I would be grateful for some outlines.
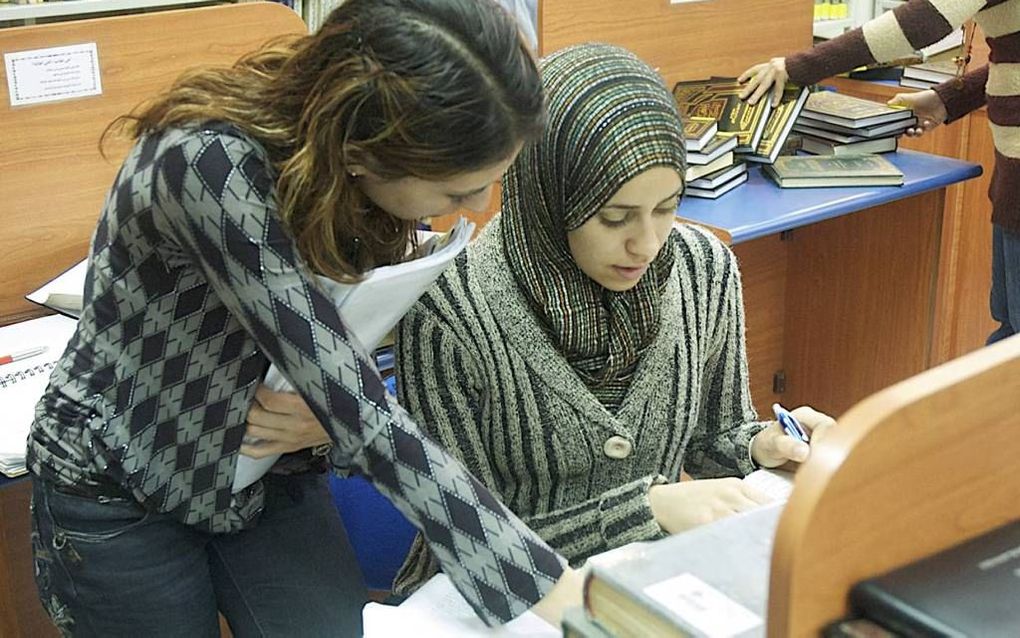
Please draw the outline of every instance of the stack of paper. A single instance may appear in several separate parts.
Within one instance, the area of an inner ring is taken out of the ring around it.
[[[15,476],[25,473],[26,442],[34,417],[36,405],[46,388],[51,371],[75,331],[76,322],[68,317],[56,315],[14,324],[0,328],[0,358],[39,348],[45,348],[44,352],[22,359],[0,365],[0,404],[3,410],[3,421],[0,428],[0,472],[8,476]]]
[[[368,351],[373,351],[418,299],[467,245],[473,234],[476,225],[461,218],[445,235],[433,236],[419,248],[419,257],[399,264],[377,268],[368,272],[358,284],[342,284],[327,278],[319,279],[334,301],[346,326]],[[280,455],[272,455],[258,459],[239,455],[233,488],[235,493],[246,487],[266,473]],[[267,386],[276,391],[292,391],[291,386],[275,366],[271,366],[264,381]]]

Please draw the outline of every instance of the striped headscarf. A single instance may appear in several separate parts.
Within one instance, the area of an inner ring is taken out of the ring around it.
[[[582,226],[628,181],[652,167],[667,166],[684,175],[685,149],[682,124],[671,94],[655,71],[631,53],[611,45],[593,43],[573,46],[553,53],[542,62],[541,71],[549,102],[549,120],[542,137],[524,148],[503,181],[501,225],[504,250],[516,280],[560,351],[599,400],[611,410],[619,409],[641,357],[654,338],[659,324],[660,298],[674,263],[674,242],[668,240],[638,284],[625,293],[606,290],[582,272],[571,257],[566,234]]]

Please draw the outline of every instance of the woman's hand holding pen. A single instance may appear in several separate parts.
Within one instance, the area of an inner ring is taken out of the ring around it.
[[[917,119],[917,125],[906,130],[906,135],[916,137],[937,127],[948,119],[948,112],[941,98],[934,90],[929,89],[916,92],[896,94],[886,103],[890,106],[908,108],[912,110]]]
[[[247,415],[247,426],[240,453],[253,458],[259,458],[274,454],[281,454],[330,443],[329,437],[300,395],[287,392],[274,392],[267,387],[260,385],[256,392],[255,399]]]
[[[747,84],[738,96],[753,105],[771,89],[773,106],[778,105],[781,101],[784,89],[789,76],[786,70],[785,57],[776,57],[765,63],[755,65],[744,71],[738,78],[738,82]]]
[[[799,440],[785,431],[778,421],[774,421],[754,437],[751,446],[751,456],[758,465],[767,468],[775,468],[790,462],[801,463],[807,460],[810,452],[810,444]],[[807,433],[811,443],[817,442],[819,436],[824,437],[825,430],[835,425],[835,419],[808,406],[802,406],[790,411]]]

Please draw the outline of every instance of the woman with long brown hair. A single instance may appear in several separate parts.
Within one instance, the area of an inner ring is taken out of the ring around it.
[[[360,470],[421,529],[446,572],[487,622],[506,620],[533,605],[566,573],[562,560],[421,430],[386,392],[370,356],[348,333],[332,302],[316,285],[315,274],[353,282],[365,269],[404,258],[416,218],[480,206],[524,143],[536,135],[543,121],[543,94],[535,64],[509,16],[488,0],[350,0],[337,9],[316,34],[277,41],[229,67],[187,73],[167,91],[119,122],[136,141],[113,184],[92,239],[82,316],[38,409],[27,452],[33,479],[33,545],[40,598],[59,629],[74,636],[217,636],[217,609],[226,616],[235,635],[356,635],[365,593],[320,469]],[[270,361],[280,369],[318,418],[332,445],[317,455],[306,447],[284,456],[274,472],[236,494],[231,488],[249,417],[258,384]]]

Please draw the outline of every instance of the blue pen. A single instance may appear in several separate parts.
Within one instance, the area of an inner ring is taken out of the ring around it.
[[[777,420],[787,435],[805,443],[809,443],[809,438],[806,431],[793,414],[777,403],[772,404],[773,411]]]

